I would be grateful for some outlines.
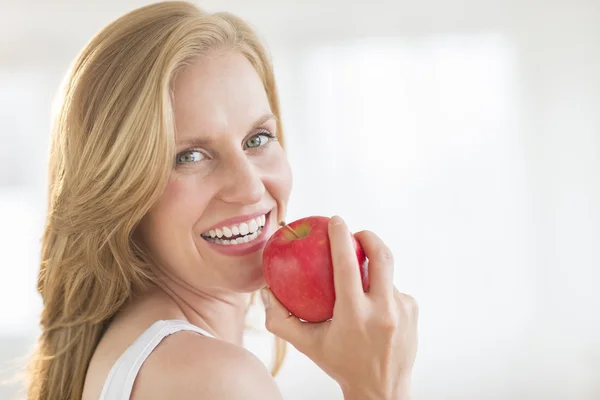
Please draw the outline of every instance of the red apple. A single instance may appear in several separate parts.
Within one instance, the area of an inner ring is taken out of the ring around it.
[[[330,218],[321,216],[309,216],[295,221],[277,230],[268,241],[263,252],[263,269],[266,282],[272,292],[281,303],[294,315],[303,320],[311,322],[322,322],[332,318],[335,299],[335,295],[332,260],[328,232],[328,224]],[[369,284],[367,273],[367,261],[362,247],[352,235],[357,260],[356,265],[359,269],[362,279],[363,290],[367,291]]]

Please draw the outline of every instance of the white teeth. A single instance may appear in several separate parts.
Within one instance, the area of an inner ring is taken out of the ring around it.
[[[248,234],[244,236],[229,240],[224,238],[223,239],[217,238],[212,238],[211,241],[217,244],[222,245],[233,245],[251,242],[252,241],[256,239],[262,231],[263,230],[261,230],[250,234]]]
[[[248,226],[249,228],[250,233],[253,233],[257,231],[258,229],[258,225],[255,220],[251,220]]]
[[[261,228],[266,225],[266,215],[262,215],[246,222],[228,227],[223,227],[211,230],[202,234],[203,238],[211,239],[214,243],[227,245],[230,244],[235,244],[246,243],[255,239],[260,234]],[[229,240],[225,238],[241,235],[243,236],[241,237]]]

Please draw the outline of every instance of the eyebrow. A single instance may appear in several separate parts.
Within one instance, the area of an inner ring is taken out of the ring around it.
[[[213,142],[213,138],[207,138],[196,137],[187,139],[176,142],[178,148],[192,146],[203,147],[207,147]],[[253,130],[259,127],[266,122],[272,119],[277,121],[277,117],[271,113],[266,113],[259,118],[253,123],[251,128],[247,134],[248,134]]]

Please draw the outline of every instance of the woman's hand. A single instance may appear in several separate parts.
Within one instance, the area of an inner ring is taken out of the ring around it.
[[[354,399],[369,400],[391,400],[408,399],[410,395],[410,380],[417,349],[417,332],[418,306],[413,298],[398,291],[393,284],[393,257],[388,247],[373,233],[366,231],[359,232],[355,236],[362,246],[369,261],[368,268],[370,287],[367,293],[363,292],[360,274],[349,230],[340,217],[332,217],[329,227],[336,296],[333,319],[322,323],[306,323],[291,315],[277,300],[271,292],[266,291],[266,326],[269,331],[287,341],[315,362],[319,367],[340,384],[346,400]]]

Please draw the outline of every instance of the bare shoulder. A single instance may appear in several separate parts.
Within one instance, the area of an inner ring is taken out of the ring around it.
[[[216,339],[205,337],[193,332],[183,331],[166,337],[145,361],[136,379],[131,399],[163,399],[167,398],[190,399],[213,399],[234,400],[241,399],[282,400],[281,394],[265,365],[254,355],[242,347]]]

